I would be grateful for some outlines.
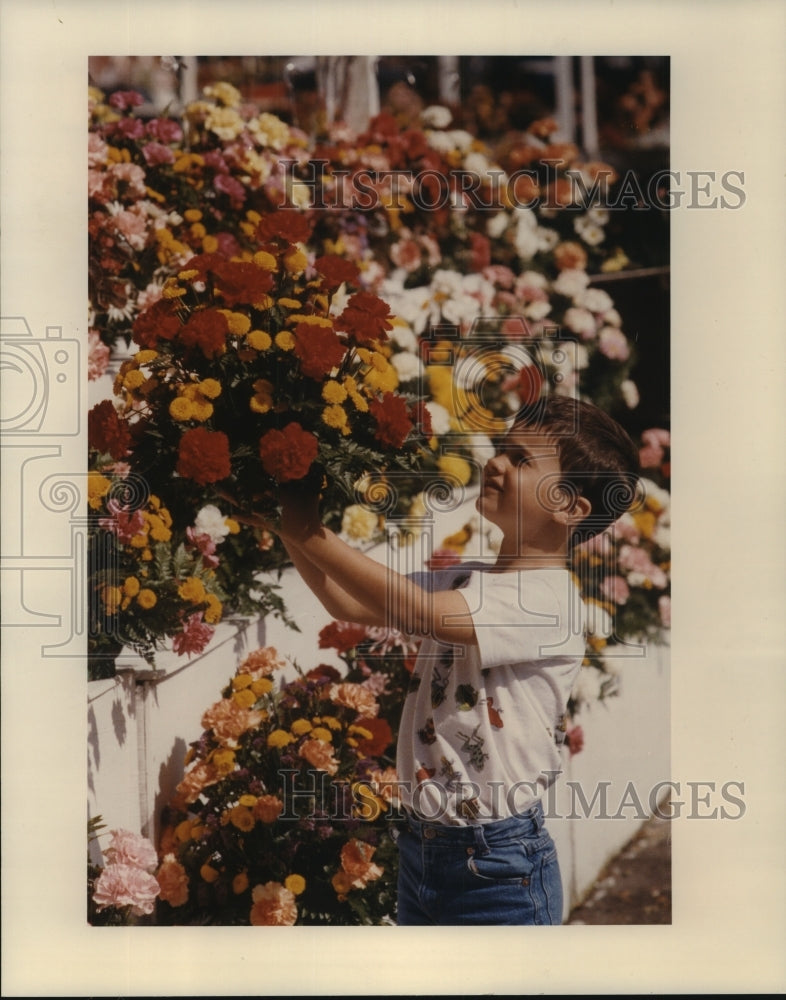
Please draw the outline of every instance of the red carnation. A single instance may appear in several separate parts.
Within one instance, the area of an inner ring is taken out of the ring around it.
[[[131,436],[127,423],[120,418],[111,400],[104,400],[93,407],[88,414],[88,439],[91,447],[102,453],[108,453],[117,461],[127,455],[131,442]]]
[[[311,233],[311,225],[308,221],[297,209],[280,209],[275,212],[265,215],[258,224],[257,235],[263,239],[280,239],[292,244],[307,241]]]
[[[286,482],[301,479],[306,476],[318,452],[317,438],[309,432],[304,430],[298,422],[291,422],[281,431],[274,429],[263,435],[259,444],[259,452],[263,467],[267,473],[274,477],[279,482]]]
[[[433,428],[431,414],[425,402],[421,400],[412,405],[410,412],[413,422],[423,436],[427,438],[431,438],[433,434]]]
[[[185,431],[180,440],[176,470],[179,475],[193,480],[202,486],[228,478],[231,472],[229,441],[226,435],[222,432],[211,431],[203,427],[199,427]]]
[[[366,627],[355,623],[336,620],[323,627],[319,633],[318,640],[319,648],[335,649],[340,653],[348,652],[368,637]]]
[[[389,320],[390,310],[389,305],[373,294],[362,291],[351,296],[346,307],[337,320],[338,328],[352,335],[357,342],[361,344],[387,340],[387,331],[392,329],[392,324]]]
[[[224,350],[229,329],[226,316],[221,312],[215,309],[203,309],[193,313],[181,330],[179,340],[187,347],[197,347],[202,351],[206,358],[211,358],[220,353]]]
[[[328,288],[333,289],[337,288],[344,282],[356,284],[359,277],[359,269],[354,263],[336,255],[325,255],[316,259],[314,266],[317,271],[323,278],[323,282]]]
[[[381,400],[377,399],[371,400],[369,404],[369,409],[377,424],[375,435],[380,442],[397,449],[401,447],[412,429],[413,425],[408,412],[407,404],[403,398],[392,393],[386,393]]]
[[[216,285],[226,303],[230,307],[240,303],[256,305],[264,303],[266,295],[273,285],[273,277],[271,273],[253,263],[238,261],[223,261],[219,267],[213,269]]]
[[[540,371],[536,365],[526,365],[520,369],[515,390],[522,405],[534,405],[541,398],[543,386],[543,377]]]
[[[176,308],[172,300],[160,299],[138,315],[133,325],[133,338],[140,347],[149,349],[157,347],[159,340],[171,341],[177,334],[180,328],[181,324],[176,312]]]
[[[376,757],[382,754],[389,747],[393,740],[392,730],[388,722],[383,718],[362,718],[357,721],[356,725],[372,733],[371,738],[358,738],[358,752],[365,757]]]
[[[296,327],[294,332],[296,341],[294,352],[300,361],[303,374],[314,379],[321,379],[342,362],[346,351],[346,346],[336,335],[333,329],[303,322]]]

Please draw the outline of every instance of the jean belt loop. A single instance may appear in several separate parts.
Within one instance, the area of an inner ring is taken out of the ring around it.
[[[490,848],[485,838],[482,825],[477,825],[473,827],[476,850],[479,855],[484,855],[490,853]]]
[[[535,832],[538,833],[543,829],[545,821],[542,805],[540,801],[537,801],[533,809],[533,819],[535,827]]]

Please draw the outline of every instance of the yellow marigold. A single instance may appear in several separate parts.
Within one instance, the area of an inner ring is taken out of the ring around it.
[[[226,309],[218,310],[226,317],[230,333],[239,336],[245,336],[249,331],[251,327],[251,320],[246,314]]]
[[[207,594],[206,600],[207,602],[207,607],[204,613],[204,619],[206,623],[214,625],[220,623],[223,612],[223,607],[221,602],[214,594]]]
[[[179,823],[176,827],[174,833],[177,840],[181,842],[185,842],[191,839],[192,822],[189,818]]]
[[[146,514],[145,519],[147,523],[150,536],[156,541],[165,542],[171,540],[171,532],[161,517],[155,514]]]
[[[133,369],[126,374],[123,383],[125,388],[133,391],[143,385],[146,380],[145,374],[138,369]]]
[[[367,740],[372,739],[373,735],[370,731],[359,725],[351,725],[346,732],[357,736],[361,739],[365,739]]]
[[[324,408],[321,417],[326,426],[339,430],[343,430],[347,425],[348,420],[347,415],[343,407],[337,404],[333,404]]]
[[[353,880],[345,871],[340,870],[332,876],[331,883],[338,897],[339,901],[344,901],[353,887]]]
[[[347,391],[341,384],[334,380],[329,380],[323,385],[322,392],[322,396],[325,401],[331,404],[341,404],[347,397]]]
[[[311,314],[293,314],[288,317],[289,322],[295,324],[303,323],[307,325],[312,325],[327,328],[333,328],[333,321],[329,318]]]
[[[235,519],[231,518],[225,518],[225,524],[228,529],[230,534],[238,534],[240,531],[240,524]]]
[[[439,470],[447,475],[456,479],[462,485],[467,485],[472,477],[472,467],[466,460],[458,456],[450,455],[443,455],[438,458],[437,465]]]
[[[200,875],[203,880],[208,883],[214,882],[218,879],[220,872],[205,862],[200,869]]]
[[[189,222],[199,222],[202,218],[202,211],[198,209],[186,209],[183,214],[185,220]]]
[[[194,404],[188,399],[182,396],[179,396],[172,400],[169,406],[169,413],[173,420],[180,421],[191,420],[194,412]]]
[[[232,885],[233,893],[238,895],[241,894],[247,890],[249,886],[249,880],[246,872],[239,872],[233,879]]]
[[[245,793],[239,797],[238,801],[239,805],[244,806],[248,808],[253,808],[257,801],[257,796],[249,793]]]
[[[190,226],[190,234],[195,239],[203,239],[207,235],[207,231],[204,225],[200,222],[194,223]]]
[[[305,890],[306,882],[302,876],[297,874],[292,874],[285,879],[284,885],[293,895],[298,896]]]
[[[396,370],[390,365],[386,370],[381,371],[376,368],[371,368],[365,377],[366,384],[373,389],[379,392],[392,392],[398,387],[399,381]]]
[[[211,418],[214,411],[213,405],[203,398],[198,397],[193,403],[193,419],[200,422],[204,422]]]
[[[278,270],[278,264],[275,256],[266,251],[260,251],[255,252],[252,259],[254,264],[267,271],[274,272]]]
[[[252,411],[259,413],[265,413],[271,410],[273,406],[273,392],[275,387],[270,381],[263,379],[258,379],[253,386],[255,394],[250,400],[249,405]]]
[[[321,719],[322,724],[334,730],[338,730],[342,728],[342,724],[338,718],[331,716],[323,716]]]
[[[289,309],[297,309],[301,308],[301,302],[297,299],[286,297],[281,297],[277,300],[277,304],[281,307]]]
[[[117,611],[122,600],[122,592],[119,587],[105,586],[102,591],[102,597],[108,613],[113,615]]]
[[[282,748],[287,746],[293,742],[293,738],[291,734],[281,729],[276,729],[270,733],[267,739],[267,746],[270,748]]]
[[[183,600],[191,602],[195,604],[205,601],[205,589],[202,581],[198,578],[193,576],[188,578],[178,587],[178,594]]]
[[[282,812],[285,804],[276,796],[267,794],[259,797],[254,807],[254,812],[255,818],[261,822],[269,824],[274,823]]]
[[[246,338],[246,344],[255,350],[260,351],[268,350],[272,344],[272,340],[270,336],[267,332],[256,329],[250,332]]]
[[[290,331],[280,331],[275,338],[275,344],[280,350],[287,351],[293,350],[296,344],[295,338]]]
[[[241,103],[242,97],[241,92],[231,84],[226,81],[220,81],[216,83],[206,86],[203,91],[205,96],[214,98],[217,101],[227,107],[237,107]]]
[[[320,726],[311,730],[311,737],[319,740],[323,742],[332,742],[332,735],[329,729]]]
[[[98,509],[101,505],[101,501],[108,491],[111,485],[111,481],[99,473],[91,471],[88,476],[88,504],[93,509]]]
[[[308,258],[304,252],[298,248],[293,248],[284,255],[283,263],[285,268],[291,275],[295,276],[301,274],[305,269],[308,263]]]
[[[301,718],[294,721],[291,726],[291,732],[296,736],[301,736],[311,731],[313,727],[307,719]]]
[[[235,702],[243,708],[251,708],[255,703],[257,699],[256,696],[252,690],[249,688],[243,690],[237,691],[233,693],[232,697]],[[207,616],[205,616],[205,620],[207,621]]]
[[[250,674],[244,672],[239,674],[232,678],[231,684],[233,689],[236,691],[241,690],[252,685],[253,679]]]
[[[140,588],[140,581],[134,576],[130,576],[125,579],[123,586],[123,591],[125,595],[132,598],[138,595]]]
[[[214,235],[206,235],[202,241],[202,250],[206,253],[214,253],[218,251],[219,247],[219,241]]]
[[[368,412],[368,402],[359,392],[356,380],[350,376],[346,376],[343,382],[343,386],[356,409],[360,412]]]
[[[255,680],[251,685],[251,689],[258,698],[271,692],[274,686],[272,681],[268,678],[260,678],[259,680]]]
[[[199,392],[204,396],[210,399],[215,399],[222,393],[222,385],[216,379],[208,378],[199,383]]]
[[[223,776],[234,770],[235,762],[235,754],[233,750],[229,748],[221,748],[214,753],[211,759],[218,772]]]
[[[230,812],[230,821],[235,827],[243,832],[248,832],[253,829],[255,822],[254,816],[250,809],[244,806],[239,805],[232,808]]]
[[[147,588],[142,588],[137,596],[137,603],[145,610],[150,610],[156,605],[157,601],[156,594],[151,590]]]
[[[186,295],[187,290],[178,285],[176,279],[170,277],[165,283],[162,289],[162,298],[167,299],[173,299]]]
[[[130,539],[129,544],[132,548],[139,549],[145,549],[148,544],[147,527],[143,532],[135,535]]]

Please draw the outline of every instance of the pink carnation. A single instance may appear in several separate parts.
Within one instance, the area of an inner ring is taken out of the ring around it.
[[[224,698],[215,704],[203,714],[201,722],[205,730],[212,729],[217,740],[223,744],[234,744],[243,733],[257,725],[262,721],[264,715],[260,712],[255,712],[241,706],[231,698]]]
[[[99,519],[99,527],[115,534],[120,542],[127,543],[136,535],[140,534],[145,529],[145,520],[143,514],[140,510],[130,510],[121,506],[117,500],[111,498],[106,505],[111,517]]]
[[[88,336],[88,379],[92,381],[96,380],[102,376],[106,371],[108,367],[110,359],[110,348],[101,340],[100,336],[96,330],[90,329]]]
[[[174,162],[174,154],[170,147],[158,142],[150,142],[143,147],[143,155],[148,166],[155,166],[163,164],[170,164]]]
[[[154,876],[133,865],[123,864],[109,864],[102,872],[96,884],[93,897],[99,911],[109,907],[131,907],[131,913],[138,916],[152,914],[156,898],[160,892],[159,883]]]
[[[318,739],[308,738],[299,749],[299,755],[315,768],[326,772],[331,775],[336,774],[339,765],[331,745]]]
[[[263,647],[248,654],[241,663],[237,670],[237,674],[250,674],[255,680],[268,676],[276,670],[281,669],[286,665],[286,661],[280,656],[274,647]]]
[[[566,742],[571,756],[577,754],[583,750],[584,746],[584,735],[581,726],[574,726],[567,731]]]
[[[182,631],[173,636],[173,649],[179,655],[185,655],[199,654],[204,650],[212,637],[214,629],[202,621],[202,614],[198,612],[191,615],[185,620]]]
[[[110,863],[136,866],[142,869],[151,869],[156,866],[158,859],[156,851],[150,840],[130,831],[123,829],[111,831],[112,840],[104,853]]]
[[[255,926],[290,926],[295,924],[297,917],[297,910],[296,901],[293,893],[280,883],[270,881],[262,885],[258,885],[253,888],[252,895],[253,904],[250,915],[250,923]]]
[[[630,590],[626,581],[621,576],[611,576],[605,578],[600,585],[601,593],[616,604],[620,605],[624,605],[627,601],[630,595]]]
[[[379,710],[379,705],[371,692],[360,684],[345,682],[344,683],[332,685],[329,694],[330,699],[335,703],[355,710],[362,716],[372,718],[377,717]]]

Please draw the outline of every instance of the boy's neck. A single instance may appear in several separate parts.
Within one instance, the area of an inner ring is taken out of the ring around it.
[[[547,568],[552,569],[566,569],[568,562],[567,551],[561,551],[553,552],[532,550],[524,552],[507,549],[503,542],[493,567],[493,571],[500,572],[541,569]]]

